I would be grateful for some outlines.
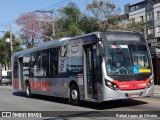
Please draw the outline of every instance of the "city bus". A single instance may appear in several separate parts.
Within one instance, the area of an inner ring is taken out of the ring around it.
[[[44,43],[42,45],[14,53],[13,56],[13,88],[18,91],[22,91],[25,92],[27,97],[31,97],[32,94],[36,94],[52,96],[59,97],[68,98],[70,103],[74,105],[78,105],[82,101],[100,102],[112,100],[125,99],[139,97],[152,96],[154,91],[154,79],[151,58],[148,45],[144,38],[142,34],[126,31],[106,31],[102,32],[95,32],[91,33],[81,36],[71,38],[63,39],[56,40]]]

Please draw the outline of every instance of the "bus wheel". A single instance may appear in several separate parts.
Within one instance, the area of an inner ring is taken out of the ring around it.
[[[80,97],[78,87],[78,86],[74,84],[70,86],[70,96],[69,100],[70,98],[70,103],[73,105],[79,105],[80,101]]]
[[[30,98],[31,96],[30,85],[27,81],[26,86],[26,97]]]

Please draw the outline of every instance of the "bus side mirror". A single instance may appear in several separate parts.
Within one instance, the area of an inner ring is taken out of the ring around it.
[[[99,41],[99,52],[101,56],[105,56],[105,52],[104,47],[101,41]]]

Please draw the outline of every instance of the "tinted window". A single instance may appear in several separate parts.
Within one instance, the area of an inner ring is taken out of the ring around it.
[[[30,65],[30,54],[26,54],[25,56],[24,54],[23,61],[23,75],[25,76],[29,76],[30,74],[30,67],[29,69]]]
[[[58,60],[59,52],[59,48],[54,48],[50,50],[50,73],[49,71],[50,75],[51,76],[58,75]]]
[[[42,59],[41,63],[42,63],[41,67],[41,71],[45,71],[44,72],[43,76],[49,76],[49,51],[47,50],[43,51],[42,50],[41,57],[41,61]]]
[[[17,56],[14,60],[14,64],[13,68],[14,66],[13,73],[14,78],[18,78],[18,67]]]
[[[41,75],[45,73],[41,72],[40,68],[41,64],[41,52],[35,52],[31,54],[31,76],[43,76]]]

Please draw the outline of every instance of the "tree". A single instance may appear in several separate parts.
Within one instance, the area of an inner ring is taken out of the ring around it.
[[[106,0],[93,0],[93,2],[88,4],[87,7],[87,8],[91,13],[90,22],[89,26],[93,25],[94,26],[90,27],[92,32],[95,31],[113,30],[126,30],[136,32],[144,33],[144,31],[147,27],[147,23],[141,22],[134,22],[129,20],[125,20],[127,19],[126,16],[121,15],[119,14],[120,10],[119,8],[115,8],[117,7],[112,3],[111,3]]]
[[[55,38],[55,37],[53,33],[53,28],[54,30],[52,23],[49,23],[44,26],[44,30],[43,34],[46,36],[49,36],[47,37],[43,37],[44,41],[46,42],[52,40],[47,38],[49,37],[51,38]]]
[[[2,38],[0,40],[0,63],[4,65],[6,69],[7,65],[9,69],[11,62],[11,52],[10,43],[6,42],[6,39],[9,38],[10,38],[10,32],[6,32]],[[20,41],[19,43],[18,39],[16,39],[15,35],[12,34],[12,38],[13,48],[13,52],[16,51],[22,50],[22,48],[20,48]]]
[[[80,22],[81,12],[77,6],[77,5],[73,3],[69,3],[67,7],[63,7],[63,8],[58,10],[60,17],[57,21],[56,24],[56,29],[57,29],[56,33],[56,37],[65,37],[69,36],[73,37],[79,35],[83,34],[82,33],[82,30],[80,28]]]
[[[6,66],[6,64],[9,64],[10,61],[10,53],[9,53],[8,48],[11,48],[9,47],[9,44],[2,39],[0,39],[0,63]],[[1,67],[1,66],[0,67]],[[1,69],[1,68],[0,68]]]
[[[131,22],[126,25],[126,28],[123,29],[126,30],[136,32],[143,33],[144,35],[144,32],[148,26],[147,23],[143,22]]]
[[[19,51],[23,49],[20,47],[20,42],[21,40],[17,38],[16,38],[14,34],[12,34],[12,40],[13,48],[13,52]],[[2,38],[1,39],[1,40],[6,41],[7,38],[10,38],[10,32],[8,32],[10,31],[6,32]],[[8,47],[8,49],[9,53],[11,49],[9,48],[11,47]],[[9,46],[10,46],[10,43],[6,42],[8,45]]]
[[[42,33],[44,33],[44,27],[48,25],[49,21],[41,21],[42,18],[39,16],[35,14],[31,13],[23,13],[16,21],[17,25],[21,26],[21,27],[20,31],[22,32],[21,37],[24,41],[24,45],[25,43],[27,47],[33,47],[38,44],[42,42],[43,42],[44,38],[43,40],[43,36],[46,36]]]
[[[123,15],[121,16],[119,16],[116,20],[118,21],[118,25],[114,26],[113,24],[112,29],[113,30],[123,30],[137,32],[144,34],[145,34],[145,31],[147,27],[148,29],[148,24],[146,22],[140,21],[134,22],[136,21],[130,20],[129,20],[127,16]]]
[[[90,13],[94,23],[91,24],[93,24],[93,28],[97,28],[92,30],[98,31],[96,30],[101,31],[111,29],[113,25],[118,25],[118,20],[117,22],[115,18],[119,17],[120,16],[119,14],[120,10],[119,8],[115,8],[117,7],[112,3],[111,3],[106,0],[93,0],[91,4],[90,2],[87,6],[87,10],[88,9]]]
[[[97,24],[97,20],[93,17],[88,16],[84,14],[84,16],[83,14],[80,20],[80,25],[79,25],[82,32],[84,34],[90,33],[95,31],[99,31],[99,26]]]

